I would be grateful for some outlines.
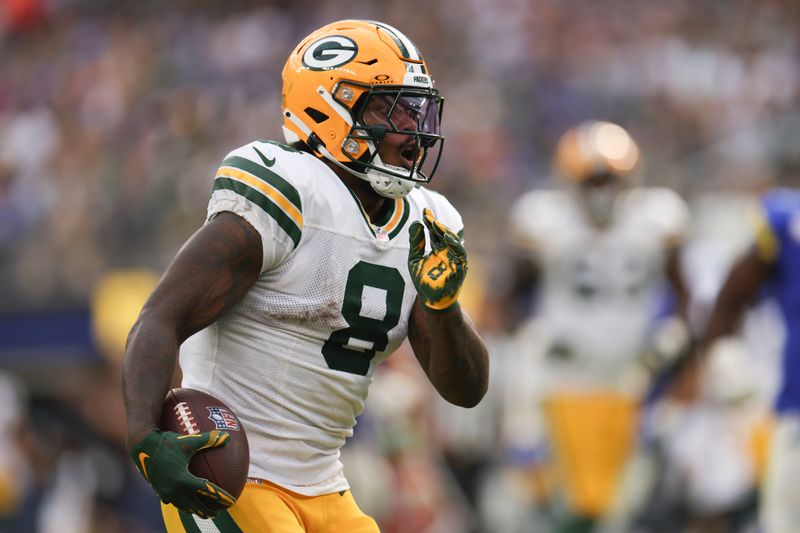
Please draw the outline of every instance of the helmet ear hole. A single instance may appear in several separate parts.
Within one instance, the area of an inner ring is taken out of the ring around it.
[[[304,110],[307,115],[318,124],[319,124],[329,119],[328,115],[318,110],[311,107],[306,107]]]

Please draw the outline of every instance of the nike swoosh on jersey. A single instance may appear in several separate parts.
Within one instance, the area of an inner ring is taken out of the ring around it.
[[[274,157],[270,160],[266,158],[264,154],[255,147],[252,148],[256,151],[256,152],[264,164],[265,166],[270,167],[274,165],[276,161]]]
[[[144,452],[140,452],[138,456],[139,461],[141,465],[143,474],[148,481],[149,483],[149,474],[148,474],[146,465],[145,460],[151,458],[148,454]]]

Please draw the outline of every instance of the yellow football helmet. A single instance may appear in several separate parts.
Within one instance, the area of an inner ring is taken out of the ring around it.
[[[613,217],[617,198],[620,192],[633,184],[640,158],[638,146],[626,130],[619,125],[603,121],[588,121],[567,130],[560,139],[553,160],[555,174],[573,186],[587,213],[590,220],[595,224],[601,226],[609,223]]]
[[[554,169],[558,176],[571,182],[581,182],[595,175],[611,175],[626,178],[633,174],[639,164],[639,149],[636,143],[625,129],[614,123],[603,121],[588,121],[571,128],[562,135],[557,146],[554,159]]]
[[[283,130],[287,143],[302,142],[316,153],[370,183],[379,194],[394,198],[404,196],[417,184],[429,182],[438,166],[443,142],[440,127],[443,100],[434,87],[425,62],[415,44],[398,30],[380,22],[361,20],[344,20],[324,26],[302,40],[289,57],[283,71],[282,109],[284,120]],[[388,164],[379,157],[379,145],[387,133],[409,135],[413,140],[408,158],[412,162],[411,169]],[[380,124],[367,124],[363,116],[364,110],[372,99],[380,99],[385,102],[385,120]]]

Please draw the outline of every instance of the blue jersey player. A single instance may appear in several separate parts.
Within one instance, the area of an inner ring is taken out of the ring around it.
[[[735,332],[748,305],[755,300],[763,288],[768,287],[776,299],[785,322],[786,338],[782,356],[782,380],[775,406],[778,422],[771,449],[761,508],[761,518],[764,531],[771,533],[797,532],[800,525],[800,492],[797,488],[797,481],[800,477],[800,190],[776,189],[760,197],[755,213],[755,243],[733,266],[718,296],[707,327],[706,344],[709,352],[713,351],[715,342]]]

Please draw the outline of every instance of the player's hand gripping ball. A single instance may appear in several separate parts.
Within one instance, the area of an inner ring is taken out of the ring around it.
[[[183,511],[190,512],[204,518],[214,517],[220,511],[233,505],[241,493],[246,481],[249,462],[249,451],[246,436],[236,415],[221,402],[212,396],[192,389],[173,389],[168,394],[162,409],[160,429],[153,431],[132,447],[130,452],[136,466],[163,502],[171,504]]]
[[[423,212],[423,224],[414,221],[409,228],[409,236],[410,246],[408,263],[411,276],[424,309],[436,312],[447,312],[458,306],[458,297],[468,270],[466,251],[461,238],[454,232],[436,219],[427,207]],[[426,255],[426,238],[424,228],[427,228],[431,239],[431,251]]]

